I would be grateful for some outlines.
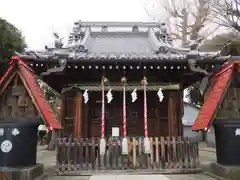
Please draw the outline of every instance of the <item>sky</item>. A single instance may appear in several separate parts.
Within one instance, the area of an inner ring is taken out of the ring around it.
[[[147,14],[145,10],[145,6],[151,13],[155,13],[151,9],[154,0],[66,0],[21,0],[3,0],[0,5],[0,17],[4,18],[13,24],[19,29],[20,29],[25,37],[28,47],[32,49],[42,49],[46,45],[51,45],[53,40],[52,33],[54,31],[59,33],[63,37],[67,39],[68,35],[72,28],[73,23],[78,20],[87,21],[149,21],[152,19]]]

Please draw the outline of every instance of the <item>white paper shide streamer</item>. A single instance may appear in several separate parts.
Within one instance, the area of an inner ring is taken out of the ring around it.
[[[86,89],[83,94],[84,100],[85,105],[89,100],[88,90]]]
[[[162,88],[159,88],[158,93],[157,91],[158,98],[159,96],[159,101],[162,102],[164,97],[162,90]]]
[[[132,98],[132,102],[135,102],[137,99],[137,91],[136,93],[137,89],[134,89],[132,93],[131,94]]]
[[[113,99],[112,93],[112,89],[109,89],[109,90],[106,95],[107,99],[107,103],[111,103],[111,102]]]

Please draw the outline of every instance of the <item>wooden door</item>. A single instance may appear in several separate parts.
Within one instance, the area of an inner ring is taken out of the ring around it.
[[[143,99],[140,93],[138,91],[138,99],[134,102],[131,101],[131,92],[129,92],[127,98],[127,136],[133,137],[138,136],[142,136],[144,135],[143,116],[144,118],[143,103]]]
[[[64,107],[65,108],[64,113],[65,111],[64,116],[64,129],[63,136],[74,136],[75,126],[74,128],[75,120],[75,107],[76,101],[75,94],[71,92],[72,93],[67,94]]]
[[[122,110],[121,106],[118,105],[120,104],[108,104],[106,107],[107,110],[106,115],[106,135],[107,137],[111,137],[112,135],[112,128],[115,127],[119,128],[119,134],[120,132],[119,136],[123,135],[122,134]]]
[[[122,123],[121,125],[122,117],[122,108],[121,104],[119,100],[119,92],[113,92],[113,96],[114,98],[112,102],[108,104],[107,102],[105,105],[105,136],[108,137],[112,136],[112,127],[119,127],[120,131],[120,136],[121,134],[121,129]],[[90,109],[90,115],[91,117],[89,123],[89,136],[92,137],[100,137],[101,135],[101,114],[102,108],[101,99],[101,95],[99,94],[95,94],[92,98]]]
[[[144,136],[144,103],[143,92],[141,91],[142,92],[138,92],[138,98],[135,102],[131,102],[131,96],[128,96],[127,113],[127,128],[128,136]],[[160,135],[161,134],[160,125],[160,119],[158,115],[158,109],[159,101],[158,101],[156,92],[147,92],[147,110],[148,132],[148,136],[150,136],[155,137]],[[166,128],[166,126],[163,127]]]
[[[90,111],[90,118],[88,122],[89,124],[89,137],[100,137],[101,135],[101,103],[97,104],[99,103],[93,103],[92,101],[90,108],[91,108]]]

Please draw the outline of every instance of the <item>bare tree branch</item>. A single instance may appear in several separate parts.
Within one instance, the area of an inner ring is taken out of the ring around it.
[[[240,0],[217,0],[217,2],[213,8],[213,22],[214,22],[221,25],[226,27],[230,27],[238,31],[240,31],[240,10],[239,8],[240,4]]]
[[[166,11],[172,23],[171,26],[174,27],[174,37],[180,40],[181,40],[182,47],[190,47],[190,42],[201,42],[203,41],[205,37],[202,33],[202,32],[206,27],[209,21],[209,18],[211,14],[211,5],[214,0],[162,0],[158,0],[158,4]],[[175,35],[178,34],[178,36]]]

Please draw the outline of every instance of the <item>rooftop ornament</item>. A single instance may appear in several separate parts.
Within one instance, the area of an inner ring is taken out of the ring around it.
[[[133,26],[132,28],[132,32],[139,32],[139,30],[138,26]]]
[[[58,49],[62,48],[63,47],[63,43],[62,42],[63,38],[59,38],[61,37],[55,32],[53,34],[54,40],[55,38],[54,43],[54,47]]]
[[[199,63],[203,63],[207,62],[212,63],[224,63],[230,56],[225,57],[214,54],[203,54],[197,50],[197,44],[193,44],[190,49],[184,48],[177,48],[172,45],[170,35],[167,31],[166,27],[166,23],[152,22],[85,22],[79,21],[74,24],[73,30],[69,37],[69,44],[65,47],[63,47],[62,39],[57,33],[53,33],[55,39],[54,43],[56,47],[52,48],[45,47],[45,51],[38,52],[36,51],[27,51],[23,54],[16,53],[20,58],[33,61],[32,64],[45,66],[44,65],[46,61],[57,63],[55,66],[42,73],[42,75],[48,75],[52,73],[58,73],[63,71],[67,68],[94,69],[101,69],[105,68],[114,69],[124,68],[137,69],[182,69],[189,69],[194,72],[201,73],[208,76],[211,75],[207,71],[198,67]],[[100,32],[104,31],[109,38],[113,38],[111,44],[112,48],[102,47],[109,45],[104,38],[98,37]],[[121,32],[121,30],[112,32],[106,29],[114,26],[114,29],[128,27],[130,32]],[[123,63],[127,61],[130,62],[147,62],[150,64],[134,64],[129,66]],[[86,63],[90,61],[96,65],[79,65],[80,61]],[[135,35],[144,43],[136,44],[135,39],[136,41]],[[174,64],[169,67],[166,66],[165,62],[170,62]],[[112,65],[121,59],[121,65]],[[103,62],[107,64],[102,65],[96,64],[99,62]],[[120,46],[116,43],[124,43],[124,46]],[[118,41],[117,37],[121,37],[121,41]],[[182,67],[179,63],[185,63]],[[132,36],[132,43],[128,43],[131,39]],[[99,27],[103,29],[99,31]]]
[[[103,32],[107,32],[108,31],[108,27],[105,25],[104,25],[101,30]]]

